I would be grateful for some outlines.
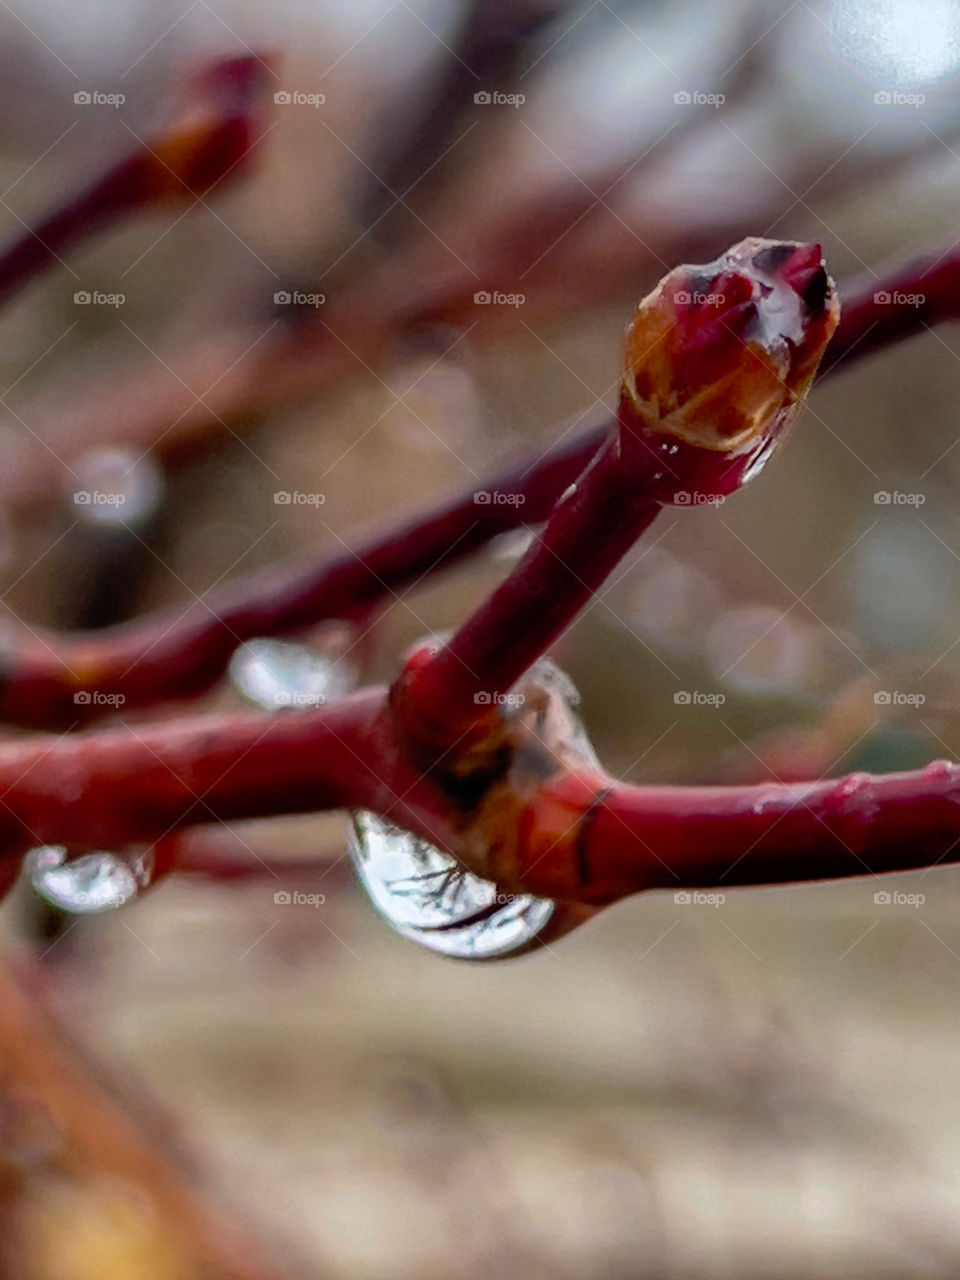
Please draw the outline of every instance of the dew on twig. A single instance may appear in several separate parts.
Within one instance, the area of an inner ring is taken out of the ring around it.
[[[269,638],[256,638],[239,646],[231,658],[229,672],[234,688],[249,703],[268,710],[315,707],[344,696],[356,685],[356,675],[352,665],[344,659],[326,655],[301,645]]]
[[[163,497],[164,477],[159,465],[150,455],[123,448],[96,448],[88,451],[74,462],[69,493],[74,515],[79,520],[97,525],[138,527],[148,522],[154,515]]]
[[[40,846],[26,855],[24,869],[34,892],[53,908],[70,915],[92,915],[114,910],[136,899],[140,889],[150,881],[149,862],[143,858],[130,862],[113,853],[98,850],[67,862],[67,849],[62,846]]]
[[[496,884],[465,869],[452,856],[371,813],[363,811],[353,814],[352,855],[362,882],[375,906],[399,934],[427,948],[453,958],[479,960],[502,958],[528,948],[572,927],[553,900],[531,895],[501,892]],[[524,694],[515,693],[508,714],[533,714],[544,738],[559,734],[566,751],[595,766],[598,761],[575,709],[580,699],[568,676],[548,660],[540,660],[531,672],[540,708],[526,707]]]
[[[555,912],[555,902],[530,895],[500,893],[496,885],[462,868],[453,857],[372,813],[359,810],[351,815],[353,828],[350,849],[360,881],[377,909],[397,932],[427,948],[455,958],[492,959],[511,954],[535,942]],[[249,702],[268,710],[305,710],[348,692],[355,678],[352,668],[304,646],[263,638],[240,645],[229,664],[233,687]],[[549,663],[537,664],[546,683],[563,694],[565,705],[572,706],[576,696],[565,677],[562,682]]]
[[[427,948],[458,959],[492,959],[508,955],[530,944],[539,935],[555,911],[555,903],[544,898],[499,893],[496,885],[462,868],[455,859],[423,840],[364,810],[353,814],[354,833],[351,851],[360,879],[376,907],[397,932]]]

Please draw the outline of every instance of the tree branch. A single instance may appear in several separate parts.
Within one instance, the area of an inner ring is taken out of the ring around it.
[[[712,497],[729,493],[760,467],[801,403],[838,318],[837,297],[822,265],[819,246],[748,239],[705,268],[678,267],[641,303],[629,330],[617,430],[580,478],[560,499],[547,525],[518,567],[442,648],[423,648],[412,658],[394,689],[395,704],[410,737],[428,750],[444,750],[495,714],[494,706],[575,617],[661,508],[695,491]]]
[[[560,442],[535,459],[529,457],[484,480],[482,488],[523,497],[523,503],[477,505],[472,491],[402,523],[352,550],[320,562],[284,564],[234,582],[187,609],[166,611],[92,634],[66,635],[39,631],[0,657],[0,719],[38,727],[62,725],[96,716],[103,707],[74,703],[75,693],[86,689],[124,696],[126,709],[200,691],[219,678],[237,644],[258,635],[277,634],[362,610],[473,554],[498,534],[545,521],[560,494],[579,476],[616,425],[608,415],[575,432],[565,429]],[[852,286],[838,328],[821,364],[821,376],[832,375],[887,343],[912,335],[920,326],[960,316],[960,252],[947,249],[938,256],[895,266],[878,279]],[[873,293],[908,296],[928,281],[925,309],[904,303],[874,304]]]

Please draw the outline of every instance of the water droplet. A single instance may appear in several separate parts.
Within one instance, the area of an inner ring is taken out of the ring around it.
[[[491,959],[511,954],[532,943],[553,915],[556,904],[549,899],[499,893],[496,885],[463,869],[456,860],[418,837],[392,825],[372,813],[360,811],[353,815],[354,837],[351,843],[351,852],[361,880],[373,902],[397,932],[427,948],[458,959]]]
[[[483,960],[515,954],[577,926],[592,914],[591,909],[572,909],[535,895],[502,893],[495,884],[464,869],[456,859],[422,839],[391,824],[371,812],[354,812],[351,852],[359,877],[376,907],[397,932],[427,948],[453,958]],[[559,734],[567,752],[596,767],[598,761],[576,710],[579,695],[569,676],[547,660],[537,663],[533,673],[540,690],[551,695],[549,735]],[[516,714],[524,714],[524,703]]]
[[[923,776],[932,781],[948,781],[955,780],[960,772],[960,766],[953,762],[943,759],[936,759],[928,763],[923,769]]]
[[[788,617],[776,607],[758,604],[737,606],[723,613],[709,630],[705,644],[708,663],[719,679],[747,693],[795,692],[804,689],[812,679],[817,655],[816,637],[808,628]]]
[[[496,885],[464,869],[455,859],[424,840],[365,810],[352,813],[351,853],[359,878],[375,906],[397,932],[429,949],[454,958],[483,960],[512,954],[535,943],[558,910],[554,901],[524,894],[503,894]],[[271,710],[313,705],[348,691],[355,679],[352,669],[308,648],[269,639],[257,639],[241,646],[234,655],[229,670],[235,687],[248,701]],[[579,718],[572,712],[579,699],[571,680],[551,663],[541,662],[536,668],[540,684],[554,694],[566,712],[567,747],[595,765],[596,759]],[[586,915],[557,913],[561,929],[572,927]]]
[[[637,566],[635,580],[620,611],[631,628],[658,646],[679,653],[691,653],[699,650],[712,623],[722,612],[723,599],[720,591],[707,575],[677,560],[666,553],[647,553]]]
[[[98,448],[86,452],[74,463],[70,486],[70,493],[74,516],[90,524],[140,526],[153,516],[163,496],[164,480],[160,467],[150,455],[120,448]]]
[[[343,658],[337,659],[304,646],[268,638],[257,638],[239,646],[232,656],[229,668],[230,677],[237,692],[253,705],[270,710],[289,708],[309,709],[344,696],[355,686],[356,676],[353,667]]]
[[[67,861],[67,850],[62,846],[42,846],[30,852],[25,859],[25,871],[35,892],[50,905],[68,914],[77,915],[97,914],[116,909],[135,899],[140,889],[149,879],[149,872],[142,860],[134,867],[114,853],[98,851]]]

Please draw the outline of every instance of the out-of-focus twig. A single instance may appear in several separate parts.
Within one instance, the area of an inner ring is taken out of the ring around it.
[[[266,64],[253,55],[217,61],[198,70],[181,86],[179,103],[143,144],[98,177],[83,191],[70,197],[23,232],[0,255],[0,305],[61,258],[64,253],[108,225],[119,222],[133,212],[174,204],[189,204],[207,195],[225,179],[238,177],[248,170],[250,153],[256,142]]]
[[[175,1276],[190,1280],[279,1280],[290,1273],[280,1269],[249,1234],[206,1198],[169,1143],[169,1132],[154,1118],[141,1115],[116,1081],[108,1083],[57,1023],[45,995],[46,977],[23,956],[8,955],[0,963],[0,1107],[6,1128],[3,1154],[18,1167],[19,1178],[6,1196],[4,1253],[10,1275],[51,1275],[52,1259],[59,1259],[58,1280],[76,1276]],[[39,1202],[45,1181],[54,1186],[72,1185],[94,1221],[84,1225],[69,1218],[58,1223],[55,1196],[44,1215],[42,1232],[24,1209],[31,1190]],[[27,1154],[19,1156],[11,1135],[20,1127],[46,1136],[42,1143],[30,1143]],[[98,1209],[112,1228],[110,1243],[96,1269]]]

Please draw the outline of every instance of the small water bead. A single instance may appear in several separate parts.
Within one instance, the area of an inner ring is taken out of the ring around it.
[[[747,693],[789,693],[805,689],[812,678],[817,657],[817,641],[810,628],[794,620],[773,606],[746,604],[724,611],[708,632],[705,643],[707,661],[717,678]]]
[[[712,580],[702,572],[657,549],[640,560],[635,571],[635,580],[629,589],[621,612],[630,627],[652,643],[673,652],[684,654],[697,652],[712,621],[722,612],[723,596]]]
[[[343,658],[337,659],[301,645],[269,638],[257,638],[239,646],[232,656],[229,666],[229,674],[235,689],[248,703],[269,710],[315,707],[344,696],[356,686],[356,676],[353,667]]]
[[[140,889],[149,879],[149,873],[144,862],[132,865],[114,853],[98,851],[67,861],[67,849],[62,846],[41,846],[27,854],[24,865],[27,876],[35,893],[50,905],[67,914],[76,915],[93,915],[115,910],[136,899]]]
[[[150,455],[122,448],[99,448],[88,451],[73,463],[73,474],[70,481],[70,494],[74,515],[85,522],[101,525],[124,525],[136,527],[145,523],[154,515],[163,496],[164,478],[160,467]]]

